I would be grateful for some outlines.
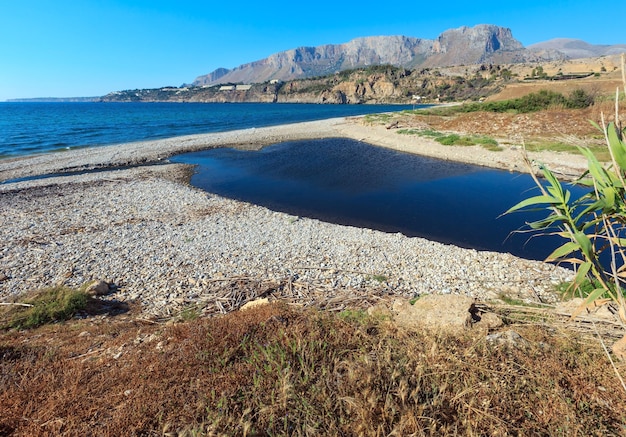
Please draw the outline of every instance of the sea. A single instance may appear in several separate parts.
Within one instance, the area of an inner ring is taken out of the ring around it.
[[[337,105],[303,104],[239,103],[160,103],[40,102],[0,102],[0,159],[12,157],[89,147],[97,147],[130,142],[166,138],[192,134],[208,133],[323,119],[411,109],[415,107],[410,105]]]

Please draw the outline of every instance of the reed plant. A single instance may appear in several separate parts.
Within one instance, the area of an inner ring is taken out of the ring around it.
[[[624,139],[626,132],[620,121],[619,100],[620,88],[616,91],[614,120],[607,123],[603,113],[601,117],[602,124],[593,123],[603,133],[610,157],[609,163],[602,164],[593,151],[586,147],[577,147],[588,160],[588,170],[574,183],[589,187],[589,192],[573,200],[571,193],[548,168],[539,165],[540,172],[545,179],[544,183],[531,171],[533,177],[540,194],[526,199],[509,209],[507,213],[523,210],[537,210],[549,213],[543,219],[528,223],[530,229],[545,234],[559,235],[566,241],[549,255],[545,261],[570,264],[574,266],[576,273],[568,294],[584,296],[584,301],[574,313],[574,318],[591,306],[609,304],[616,308],[621,323],[626,325],[626,303],[625,299],[626,279],[626,143]],[[584,295],[582,286],[587,282],[596,285]],[[626,77],[624,73],[624,56],[622,56],[622,66],[624,89],[626,94]],[[532,164],[526,155],[527,165],[532,169]]]

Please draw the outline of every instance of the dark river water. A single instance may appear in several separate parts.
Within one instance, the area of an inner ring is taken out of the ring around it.
[[[511,253],[524,258],[542,260],[564,241],[556,237],[529,238],[529,234],[512,233],[524,226],[525,221],[537,219],[544,215],[522,213],[500,216],[508,209],[524,198],[537,193],[532,179],[527,175],[422,157],[377,147],[347,139],[323,139],[276,144],[257,151],[242,151],[230,149],[216,149],[176,156],[172,161],[197,165],[196,173],[192,178],[192,184],[209,192],[267,207],[274,210],[340,224],[370,228],[390,232],[400,232],[408,236],[418,236],[463,247]],[[574,195],[581,191],[574,187]]]

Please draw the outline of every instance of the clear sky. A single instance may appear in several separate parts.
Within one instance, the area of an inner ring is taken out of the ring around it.
[[[425,1],[413,0],[404,2],[324,0],[301,1],[293,0],[244,1],[182,0],[0,0],[0,101],[11,98],[97,96],[118,90],[181,85],[220,67],[231,68],[289,48],[346,42],[356,37],[382,35],[401,35],[432,39],[448,29],[479,24],[493,24],[511,28],[514,37],[526,45],[561,37],[581,39],[593,44],[626,44],[623,21],[626,16],[626,2],[621,1],[595,6],[587,0],[549,1]]]

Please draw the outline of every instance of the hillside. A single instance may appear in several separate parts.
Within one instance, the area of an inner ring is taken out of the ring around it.
[[[489,63],[511,63],[558,59],[565,57],[557,52],[542,52],[541,54],[525,49],[522,44],[513,37],[510,29],[492,25],[478,25],[472,28],[466,27],[444,31],[437,39],[433,40],[402,36],[375,36],[355,39],[343,44],[333,44],[314,47],[300,47],[273,54],[267,58],[244,64],[230,70],[221,68],[207,75],[199,76],[192,84],[196,86],[213,85],[227,83],[257,83],[273,80],[285,81],[331,74],[346,70],[384,64],[407,68],[451,66],[455,65]]]
[[[374,66],[304,79],[243,85],[186,86],[179,88],[170,87],[153,89],[118,91],[102,97],[101,101],[131,102],[135,101],[196,102],[319,103],[337,104],[424,103],[507,98],[517,97],[544,88],[556,89],[568,93],[577,88],[582,88],[594,94],[610,94],[620,82],[618,71],[619,56],[607,56],[597,58],[549,61],[538,63],[508,64],[482,64],[435,68],[418,68],[410,69],[388,65]]]

